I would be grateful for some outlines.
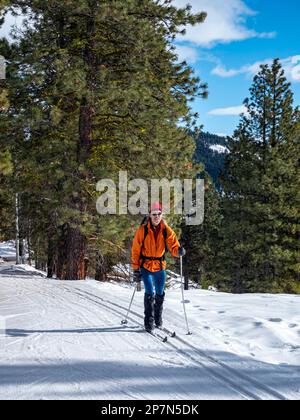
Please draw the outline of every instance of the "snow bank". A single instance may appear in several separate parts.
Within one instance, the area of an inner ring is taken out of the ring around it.
[[[195,329],[209,342],[213,342],[215,348],[269,363],[276,364],[300,365],[300,296],[292,295],[277,295],[261,294],[235,295],[198,290],[192,290],[185,293],[189,300],[188,312]],[[170,306],[175,312],[178,307],[178,295],[174,292],[169,292]]]

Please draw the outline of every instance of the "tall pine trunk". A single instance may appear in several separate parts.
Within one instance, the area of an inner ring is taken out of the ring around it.
[[[87,273],[88,262],[87,251],[87,237],[82,231],[82,222],[81,217],[87,210],[81,191],[78,191],[78,197],[72,200],[71,208],[80,214],[76,220],[72,219],[62,227],[62,234],[59,243],[57,267],[57,277],[63,280],[85,280]],[[92,124],[93,108],[88,98],[83,96],[80,104],[79,117],[77,151],[77,163],[78,167],[77,174],[78,178],[83,181],[87,181],[87,175],[82,173],[79,167],[84,166],[91,152],[92,136]],[[90,37],[90,42],[87,43],[84,56],[88,69],[86,77],[87,86],[91,93],[93,90],[93,76],[96,70],[96,60],[94,54],[93,43],[93,39],[95,28],[94,17],[89,17],[87,24],[87,33]],[[78,188],[78,183],[73,189]]]
[[[68,224],[65,224],[62,229],[61,237],[59,243],[57,265],[57,277],[62,280],[85,280],[87,273],[87,264],[88,260],[86,256],[87,238],[81,232],[79,228],[72,227]]]
[[[83,280],[86,278],[88,257],[87,256],[87,238],[80,228],[82,223],[78,216],[77,220],[72,220],[63,226],[61,236],[59,242],[57,266],[57,278],[64,280]],[[89,155],[91,143],[91,122],[92,110],[88,103],[87,99],[84,97],[81,102],[79,121],[79,138],[77,146],[77,161],[78,167],[85,162]],[[72,208],[82,216],[86,210],[86,205],[83,197],[79,195],[77,198],[72,200]],[[84,176],[78,171],[78,177],[84,180]]]

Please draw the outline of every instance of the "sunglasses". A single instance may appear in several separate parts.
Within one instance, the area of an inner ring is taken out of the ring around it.
[[[161,212],[155,212],[150,214],[155,217],[158,216],[159,216],[163,213]]]

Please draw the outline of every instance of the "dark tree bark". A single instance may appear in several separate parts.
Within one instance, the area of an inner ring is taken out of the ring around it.
[[[63,280],[85,280],[87,274],[88,262],[86,255],[87,239],[81,232],[79,228],[72,227],[68,224],[65,224],[62,229],[62,235],[59,242],[57,265],[57,277]]]

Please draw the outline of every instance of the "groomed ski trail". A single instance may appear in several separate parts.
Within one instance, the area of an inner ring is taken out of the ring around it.
[[[286,399],[285,395],[230,366],[201,349],[201,338],[196,334],[187,339],[184,335],[184,331],[177,328],[181,315],[165,311],[166,324],[173,328],[172,322],[176,321],[175,329],[178,336],[165,343],[143,332],[143,309],[139,296],[128,318],[129,324],[125,327],[120,324],[126,314],[129,300],[123,295],[118,296],[97,284],[97,289],[89,282],[65,282],[34,277],[4,274],[0,273],[0,315],[6,319],[6,336],[1,335],[0,366],[0,398],[8,399],[162,399]],[[128,289],[128,299],[133,289]]]

